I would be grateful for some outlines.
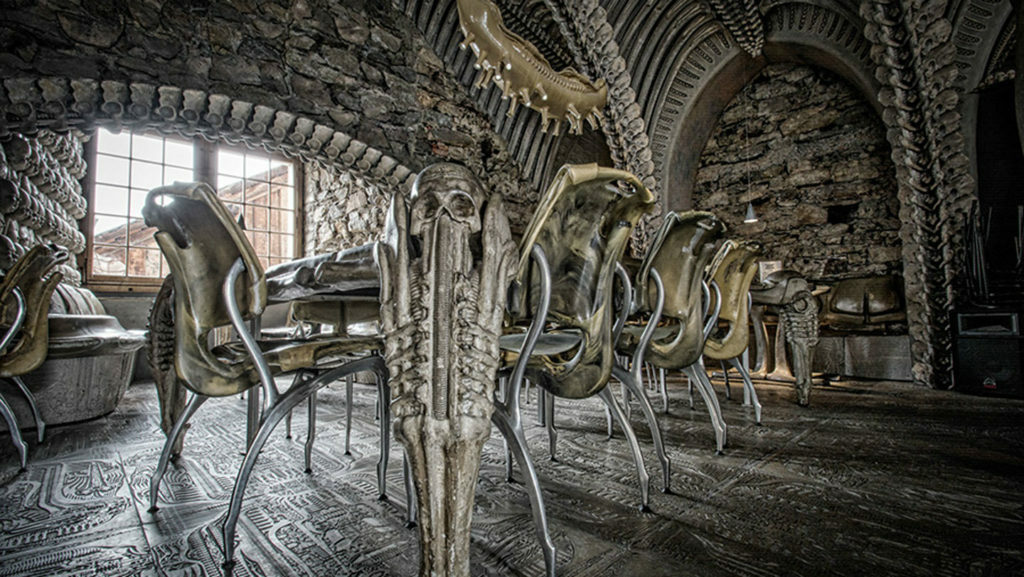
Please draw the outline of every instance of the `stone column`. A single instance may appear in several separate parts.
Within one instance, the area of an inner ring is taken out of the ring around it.
[[[381,322],[385,337],[385,356],[390,375],[395,434],[405,447],[414,479],[420,522],[421,576],[468,577],[470,521],[482,446],[490,435],[494,385],[499,359],[498,342],[515,252],[499,194],[488,197],[479,181],[464,166],[438,163],[421,171],[407,199],[399,193],[393,197],[384,242],[378,245],[377,257],[381,270]]]

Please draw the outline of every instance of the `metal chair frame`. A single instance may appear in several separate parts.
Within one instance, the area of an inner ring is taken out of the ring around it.
[[[195,185],[187,191],[206,203],[240,248],[241,255],[235,258],[221,285],[224,310],[258,379],[246,386],[244,381],[232,384],[230,376],[217,383],[217,396],[229,396],[234,388],[251,392],[250,407],[254,406],[257,392],[261,393],[262,403],[256,419],[251,419],[249,441],[233,487],[228,510],[222,529],[225,573],[229,573],[234,566],[235,532],[246,487],[259,454],[276,425],[300,402],[307,401],[309,405],[308,433],[304,452],[307,473],[311,468],[311,451],[315,435],[316,391],[330,383],[359,372],[371,372],[377,377],[378,391],[382,398],[391,397],[387,381],[387,370],[382,357],[376,354],[344,362],[339,366],[321,369],[315,365],[291,367],[296,373],[292,384],[284,393],[278,389],[269,364],[255,337],[253,328],[241,310],[237,288],[244,272],[251,284],[250,289],[256,298],[265,293],[265,282],[262,273],[254,259],[245,259],[246,254],[252,254],[244,235],[230,229],[232,222],[216,211],[224,208],[211,190],[204,185]],[[156,512],[160,484],[168,466],[175,443],[194,414],[211,396],[197,391],[202,385],[196,383],[191,397],[168,435],[150,485],[150,511]],[[154,189],[147,200],[147,209],[155,197],[165,194],[184,196],[176,186]],[[383,485],[388,455],[383,451],[378,463],[378,484]],[[380,403],[382,424],[390,421],[388,403]],[[162,249],[167,249],[163,244],[176,242],[169,234],[166,238],[158,236]],[[381,446],[388,447],[388,430],[385,426]],[[261,308],[250,299],[246,304],[252,309]],[[159,224],[174,226],[173,219]]]

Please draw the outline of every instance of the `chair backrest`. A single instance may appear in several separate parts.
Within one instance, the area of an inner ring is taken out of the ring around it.
[[[666,214],[661,227],[655,236],[643,261],[636,281],[639,309],[645,311],[653,309],[656,297],[656,288],[650,277],[651,269],[657,270],[664,288],[663,320],[671,321],[673,331],[669,337],[652,339],[645,353],[645,359],[656,366],[672,369],[684,368],[695,362],[701,354],[704,346],[703,331],[702,283],[706,266],[715,254],[718,242],[725,233],[726,226],[712,213],[700,211],[690,211],[679,213],[671,212]]]
[[[174,279],[175,309],[175,365],[179,376],[191,391],[210,396],[225,396],[245,390],[258,381],[251,361],[224,362],[209,351],[208,336],[213,329],[231,324],[223,289],[229,270],[240,257],[245,264],[245,274],[238,276],[235,292],[239,310],[246,319],[262,313],[267,301],[264,272],[244,232],[210,186],[204,183],[176,183],[154,189],[148,195],[142,212],[147,225],[157,228],[155,237],[167,261]]]
[[[631,173],[590,164],[563,166],[542,198],[521,242],[517,285],[526,288],[527,303],[518,310],[532,310],[539,291],[530,252],[535,244],[543,248],[551,271],[552,285],[547,320],[558,328],[578,330],[583,338],[580,347],[563,355],[544,357],[539,360],[546,375],[540,383],[558,396],[581,398],[597,393],[609,379],[614,359],[611,338],[612,316],[612,287],[616,264],[622,256],[631,232],[641,216],[653,206],[653,194]]]
[[[36,245],[14,263],[0,282],[0,329],[4,335],[12,328],[19,308],[15,291],[21,294],[24,317],[20,329],[12,337],[4,351],[0,352],[0,377],[18,376],[33,370],[44,362],[48,347],[48,315],[50,300],[57,285],[63,278],[60,272],[49,273],[55,266],[69,259],[69,253],[66,249],[52,245]]]
[[[728,249],[715,270],[713,279],[719,287],[721,303],[718,319],[720,324],[726,324],[710,334],[705,346],[705,354],[714,359],[730,359],[740,355],[748,347],[749,335],[748,317],[749,319],[748,296],[751,283],[757,271],[757,261],[763,250],[761,243],[754,241],[737,242],[730,240],[727,243]]]

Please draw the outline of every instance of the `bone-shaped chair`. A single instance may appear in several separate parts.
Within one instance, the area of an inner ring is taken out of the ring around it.
[[[527,332],[511,332],[501,338],[504,368],[499,374],[507,377],[503,397],[500,392],[492,419],[501,432],[523,471],[549,576],[555,573],[555,549],[549,534],[536,472],[524,438],[518,397],[525,377],[555,397],[580,399],[598,395],[621,423],[630,445],[640,480],[643,507],[648,505],[649,480],[636,438],[618,403],[607,388],[614,364],[612,333],[613,310],[612,287],[617,264],[624,251],[629,235],[640,217],[652,207],[654,196],[637,178],[628,172],[591,165],[563,165],[541,200],[520,244],[520,259],[509,302],[510,317],[521,324],[530,323]],[[658,436],[657,423],[651,423],[653,433]],[[511,477],[511,459],[506,462]]]
[[[28,251],[10,267],[0,283],[0,327],[4,331],[0,340],[0,379],[11,380],[26,398],[36,423],[38,441],[43,442],[45,433],[45,423],[41,417],[31,391],[20,377],[40,366],[47,356],[48,338],[48,311],[51,297],[62,276],[59,272],[49,273],[53,268],[69,258],[68,250],[52,245],[37,245]],[[21,468],[25,468],[27,461],[27,447],[21,436],[18,422],[7,400],[0,393],[0,413],[6,421],[13,442],[19,454]]]
[[[646,323],[626,326],[617,342],[618,351],[632,358],[632,378],[639,380],[642,363],[648,362],[657,368],[682,371],[697,388],[706,403],[715,433],[717,452],[723,451],[726,439],[726,428],[718,402],[704,368],[702,355],[707,337],[715,321],[716,314],[707,315],[710,292],[704,281],[705,270],[716,253],[717,244],[725,233],[725,225],[712,213],[699,211],[671,212],[666,215],[643,260],[635,282],[638,312],[650,314]],[[652,334],[644,334],[656,326]]]
[[[742,357],[748,349],[750,333],[749,326],[750,300],[749,291],[751,283],[757,271],[757,261],[763,249],[761,243],[754,241],[739,242],[727,240],[723,248],[725,252],[717,265],[713,278],[718,288],[719,302],[718,322],[705,343],[704,354],[709,358],[720,361],[724,372],[727,398],[731,398],[727,364],[737,370],[744,383],[744,406],[753,405],[757,424],[761,423],[761,407],[748,371]]]
[[[278,340],[260,344],[249,329],[248,321],[259,316],[267,304],[267,288],[263,269],[243,231],[209,186],[203,183],[180,183],[151,190],[142,211],[147,225],[157,228],[155,236],[174,277],[174,303],[175,369],[182,384],[194,393],[167,438],[151,482],[150,497],[151,511],[155,511],[161,479],[166,470],[175,441],[200,406],[211,397],[223,397],[260,389],[263,401],[262,414],[238,472],[223,528],[224,570],[231,571],[235,544],[235,531],[247,482],[260,452],[277,423],[300,402],[308,401],[310,418],[306,449],[307,472],[315,424],[315,392],[329,383],[361,371],[374,372],[380,384],[382,398],[388,398],[386,367],[377,352],[383,347],[379,338],[349,336],[282,343]],[[210,349],[207,345],[210,332],[221,326],[232,326],[240,340]],[[284,392],[279,391],[273,375],[293,371],[297,374],[291,386]]]

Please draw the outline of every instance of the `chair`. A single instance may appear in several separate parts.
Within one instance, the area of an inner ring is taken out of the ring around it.
[[[244,491],[260,451],[278,422],[301,401],[308,401],[310,419],[306,447],[306,466],[309,471],[311,446],[315,431],[315,392],[329,383],[358,372],[371,371],[377,376],[382,396],[387,399],[386,368],[380,355],[364,353],[383,348],[378,337],[342,337],[307,340],[258,342],[246,324],[261,314],[268,300],[264,272],[243,232],[209,186],[202,183],[179,183],[151,190],[142,211],[147,225],[157,228],[155,236],[174,277],[174,366],[180,381],[193,395],[168,436],[150,486],[151,511],[156,511],[159,486],[177,437],[200,406],[210,398],[262,391],[262,413],[237,475],[223,529],[225,571],[233,567],[234,536]],[[240,341],[209,348],[207,339],[215,328],[230,325],[236,332]],[[272,375],[294,371],[296,376],[290,389],[279,391]],[[351,360],[356,353],[364,355]]]
[[[38,442],[43,442],[45,433],[45,423],[41,417],[32,393],[20,377],[40,366],[46,358],[48,343],[48,311],[51,297],[62,276],[59,272],[49,273],[53,268],[69,258],[68,251],[55,245],[37,245],[28,251],[12,265],[0,283],[0,326],[5,327],[0,343],[0,378],[11,380],[25,397],[32,412],[36,424]],[[0,413],[6,421],[13,442],[19,454],[21,469],[25,468],[27,461],[27,446],[21,437],[19,425],[12,409],[4,397],[0,393]]]
[[[637,311],[649,313],[647,324],[626,326],[617,342],[618,351],[632,358],[632,377],[639,382],[641,367],[645,361],[660,369],[683,370],[692,384],[696,385],[707,406],[716,435],[717,452],[723,452],[726,438],[726,427],[717,401],[703,365],[702,355],[707,337],[718,314],[713,314],[706,320],[710,292],[704,281],[705,270],[716,252],[716,245],[725,232],[725,226],[714,214],[698,211],[680,213],[671,212],[666,215],[644,258],[636,279]]]
[[[631,231],[642,214],[650,209],[654,197],[632,173],[590,165],[562,166],[539,204],[521,242],[518,270],[510,292],[509,315],[519,325],[530,323],[526,333],[513,329],[499,340],[504,357],[500,376],[507,377],[495,403],[492,419],[506,439],[506,448],[514,453],[523,470],[549,575],[554,575],[555,550],[547,529],[544,507],[534,466],[523,433],[519,397],[525,377],[553,396],[580,399],[597,395],[605,402],[626,431],[640,480],[643,508],[647,507],[649,482],[637,440],[619,405],[606,386],[613,370],[612,315],[612,288],[617,262],[621,258]],[[508,474],[511,479],[511,460],[507,460]],[[655,423],[651,431],[658,435]]]
[[[762,245],[754,241],[736,242],[728,239],[723,247],[725,251],[715,270],[713,279],[719,288],[720,302],[717,325],[710,334],[705,344],[704,353],[707,357],[721,362],[724,374],[727,398],[731,398],[727,364],[736,369],[744,382],[744,406],[753,405],[757,424],[761,424],[761,405],[758,400],[748,371],[743,361],[749,347],[750,286],[757,269],[757,262],[762,250]]]

